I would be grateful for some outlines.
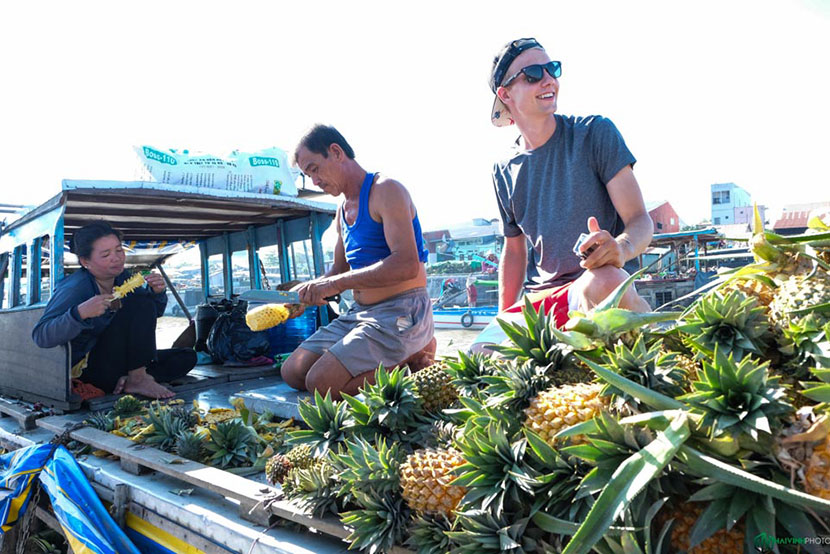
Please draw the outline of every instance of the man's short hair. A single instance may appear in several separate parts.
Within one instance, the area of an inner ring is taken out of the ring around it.
[[[333,144],[338,144],[350,160],[355,158],[354,151],[339,131],[331,125],[317,124],[312,126],[303,136],[299,141],[294,151],[294,162],[296,163],[298,151],[303,147],[314,153],[319,154],[327,158],[328,149]]]

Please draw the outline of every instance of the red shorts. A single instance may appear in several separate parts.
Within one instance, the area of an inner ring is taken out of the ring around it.
[[[528,293],[525,297],[529,298],[534,308],[538,311],[540,305],[543,306],[545,315],[553,312],[554,322],[557,327],[561,329],[568,320],[569,306],[568,292],[572,281],[563,285],[545,290]],[[520,301],[503,311],[506,313],[517,313],[521,312],[525,305],[525,301],[523,297]]]

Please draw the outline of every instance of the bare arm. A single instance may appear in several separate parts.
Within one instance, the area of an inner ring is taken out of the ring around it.
[[[626,166],[617,173],[607,185],[608,192],[615,209],[625,224],[624,231],[614,238],[605,230],[601,230],[595,218],[589,218],[588,226],[591,237],[580,247],[583,252],[595,246],[595,248],[588,258],[581,263],[582,267],[589,269],[609,265],[620,267],[643,252],[650,244],[653,233],[653,223],[646,210],[638,183],[630,166]]]
[[[525,236],[523,234],[513,237],[504,237],[504,247],[499,264],[499,308],[500,312],[514,304],[518,299],[522,289],[526,274],[527,258],[527,244]]]

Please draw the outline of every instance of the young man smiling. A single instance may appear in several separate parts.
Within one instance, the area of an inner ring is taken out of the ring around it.
[[[283,364],[281,373],[285,382],[297,389],[332,393],[333,399],[340,399],[342,391],[354,395],[366,380],[372,381],[375,369],[382,363],[387,369],[406,362],[414,371],[433,363],[435,344],[431,302],[426,289],[426,274],[424,266],[428,253],[424,245],[417,212],[407,190],[398,182],[378,173],[368,173],[356,161],[352,148],[335,128],[319,124],[312,127],[299,142],[294,154],[297,165],[324,192],[333,196],[343,195],[344,199],[336,214],[335,225],[338,235],[332,268],[323,276],[295,287],[303,304],[320,306],[329,297],[349,289],[353,290],[355,302],[351,309],[304,341]]]
[[[544,48],[533,38],[524,38],[507,43],[496,56],[491,67],[490,88],[496,96],[490,119],[497,126],[517,125],[520,135],[515,151],[505,160],[495,164],[493,178],[505,240],[499,268],[499,310],[515,314],[521,310],[520,294],[527,289],[535,306],[543,303],[547,312],[553,310],[558,326],[566,322],[569,309],[588,310],[602,300],[628,276],[622,267],[644,251],[652,238],[652,222],[645,208],[640,190],[632,169],[635,160],[612,121],[599,116],[578,117],[557,115],[562,63],[551,60]],[[632,287],[622,300],[622,307],[645,312],[649,307]],[[480,349],[483,344],[498,342],[504,337],[497,326],[488,326],[478,338],[473,349]],[[581,233],[589,235],[579,246],[579,256],[572,250]]]

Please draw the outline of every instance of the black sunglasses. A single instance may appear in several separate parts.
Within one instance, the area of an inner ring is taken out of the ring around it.
[[[543,71],[546,71],[553,78],[559,78],[561,75],[561,62],[557,61],[551,61],[544,64],[534,64],[523,68],[518,72],[506,80],[501,86],[506,87],[521,75],[524,74],[526,80],[530,85],[543,79]]]

